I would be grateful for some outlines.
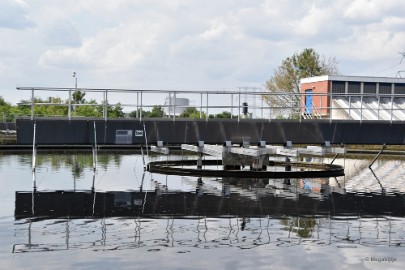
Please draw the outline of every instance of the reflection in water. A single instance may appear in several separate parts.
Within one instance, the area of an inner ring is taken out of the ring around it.
[[[332,192],[326,196],[313,196],[314,193],[324,193],[331,189],[324,188],[316,189],[311,193],[306,193],[305,179],[298,179],[294,185],[286,185],[282,188],[278,188],[268,179],[223,179],[222,189],[211,193],[208,179],[198,178],[195,191],[171,191],[167,189],[144,190],[127,192],[63,191],[45,192],[47,191],[16,192],[15,217],[18,237],[23,242],[14,245],[13,252],[42,251],[72,249],[114,250],[143,247],[158,251],[163,247],[181,246],[203,248],[216,248],[231,246],[243,249],[256,247],[260,245],[288,246],[295,245],[340,245],[356,244],[370,246],[376,245],[399,246],[405,245],[404,219],[398,218],[405,215],[405,195],[401,193],[360,193]],[[313,183],[326,186],[325,179],[311,179]],[[23,240],[23,236],[28,224],[28,240]],[[99,240],[93,240],[98,234]]]
[[[362,246],[383,246],[404,247],[405,241],[404,220],[390,217],[334,217],[318,216],[310,218],[302,217],[268,217],[243,218],[233,217],[214,218],[200,217],[192,219],[168,218],[157,219],[139,218],[119,218],[43,220],[39,219],[33,222],[29,219],[25,222],[16,224],[16,243],[13,248],[13,253],[26,252],[53,251],[67,249],[116,250],[139,248],[148,248],[148,250],[160,250],[168,247],[211,248],[235,247],[241,249],[249,249],[264,245],[285,247],[299,245],[310,247],[323,246],[351,247]]]
[[[91,251],[83,254],[96,257],[94,251],[111,251],[101,256],[124,257],[124,263],[116,262],[117,268],[128,262],[132,266],[147,254],[153,254],[141,266],[147,266],[158,257],[163,258],[172,253],[186,253],[194,261],[208,250],[213,250],[205,258],[218,254],[215,258],[232,264],[245,259],[245,253],[258,258],[254,263],[262,261],[266,264],[274,263],[275,257],[286,259],[277,265],[295,266],[285,254],[293,253],[305,256],[312,254],[317,262],[325,258],[328,266],[334,254],[355,253],[360,262],[363,248],[372,248],[374,254],[388,255],[399,254],[405,245],[405,200],[403,186],[405,178],[400,176],[404,173],[403,163],[389,160],[372,165],[376,178],[368,168],[360,163],[347,178],[290,179],[289,183],[284,183],[283,179],[250,179],[181,177],[144,174],[140,158],[132,156],[120,156],[118,167],[105,159],[109,171],[98,168],[97,172],[92,171],[92,159],[90,154],[88,161],[83,163],[77,158],[79,165],[72,167],[64,165],[58,170],[68,172],[64,175],[44,170],[49,165],[44,161],[37,172],[39,190],[23,191],[18,190],[30,190],[29,178],[27,184],[13,190],[15,197],[13,227],[14,232],[7,252],[22,253],[60,251],[51,255],[40,254],[46,258],[59,260],[67,255]],[[79,178],[79,171],[83,169],[81,182],[78,186],[82,191],[71,185],[73,168],[77,169],[75,177]],[[164,268],[167,262],[162,259],[154,266]],[[314,267],[314,262],[301,262],[303,267]],[[84,262],[79,256],[74,255],[71,260]],[[46,191],[50,184],[55,191]],[[267,269],[267,265],[262,265],[257,269]],[[141,165],[134,169],[136,162]],[[57,190],[63,185],[64,190]],[[46,183],[43,175],[47,175]]]

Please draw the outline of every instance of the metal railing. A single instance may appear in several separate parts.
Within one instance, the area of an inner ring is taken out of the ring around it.
[[[239,120],[244,118],[261,119],[293,119],[306,120],[323,118],[324,119],[350,119],[362,121],[368,120],[405,121],[405,95],[393,94],[349,94],[315,93],[308,94],[304,93],[294,93],[259,91],[255,87],[253,92],[246,88],[234,91],[220,90],[216,91],[196,90],[162,90],[106,89],[84,88],[76,89],[82,92],[92,94],[100,94],[102,100],[101,104],[77,104],[72,99],[72,92],[77,88],[18,87],[17,90],[31,91],[31,101],[20,105],[31,106],[31,119],[35,119],[35,106],[66,106],[71,107],[90,106],[102,106],[102,116],[106,121],[108,117],[108,107],[118,105],[124,108],[135,109],[136,113],[135,117],[141,121],[144,117],[143,113],[159,105],[165,112],[165,117],[175,120],[180,117],[178,112],[193,106],[199,113],[199,118],[209,120],[210,116],[226,111],[230,113],[230,118],[235,118]],[[39,103],[35,101],[35,94],[44,91],[59,93],[68,93],[68,101],[64,103]],[[130,95],[130,98],[122,98],[126,103],[110,103],[108,97],[112,96],[116,99],[121,95]],[[178,98],[187,99],[193,104],[177,104]],[[306,101],[309,96],[313,99],[310,112],[306,105]],[[72,111],[70,107],[67,114],[68,119],[72,119]]]

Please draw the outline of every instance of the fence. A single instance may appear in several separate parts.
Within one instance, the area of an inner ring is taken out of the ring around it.
[[[239,122],[241,118],[264,119],[272,120],[277,118],[307,120],[316,118],[331,119],[350,119],[362,121],[367,120],[405,121],[405,95],[393,94],[370,94],[302,93],[269,92],[254,88],[240,88],[235,91],[220,90],[216,91],[197,90],[193,91],[173,90],[98,89],[90,88],[57,88],[35,87],[17,87],[18,90],[31,92],[31,102],[20,104],[31,107],[31,120],[39,116],[35,114],[35,106],[63,106],[68,107],[68,118],[72,119],[72,108],[83,106],[102,106],[102,115],[105,120],[109,119],[108,106],[118,105],[124,108],[135,109],[136,113],[135,117],[140,121],[144,118],[143,111],[151,110],[154,106],[161,106],[166,113],[165,117],[175,120],[180,117],[180,112],[189,107],[194,107],[199,113],[199,118],[208,120],[211,115],[223,111],[230,112],[230,118],[237,118]],[[35,94],[44,91],[67,94],[67,103],[35,103]],[[71,95],[78,90],[82,92],[101,95],[102,104],[83,104],[75,103]],[[112,94],[114,98],[121,96],[125,102],[112,104],[108,100]],[[186,102],[178,103],[179,100],[190,100],[191,104]]]

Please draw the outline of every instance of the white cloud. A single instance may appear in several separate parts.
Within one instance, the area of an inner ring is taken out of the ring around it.
[[[301,1],[253,0],[196,1],[176,0],[127,0],[109,1],[85,0],[77,2],[45,0],[31,2],[0,0],[2,5],[0,12],[0,34],[3,38],[0,47],[2,69],[7,68],[8,76],[0,77],[0,87],[14,88],[16,83],[27,84],[35,81],[37,85],[63,85],[71,83],[71,71],[75,70],[80,76],[80,82],[89,86],[107,87],[182,88],[192,87],[203,88],[234,88],[247,85],[262,85],[284,58],[305,48],[313,48],[326,56],[335,56],[340,63],[339,69],[343,74],[352,75],[382,69],[399,61],[397,52],[404,51],[405,23],[402,13],[405,8],[405,2],[401,0],[384,1],[380,0],[305,0]]]
[[[35,26],[35,25],[27,14],[29,7],[23,0],[0,0],[0,27],[14,29],[23,29]]]
[[[157,28],[153,25],[138,24],[130,25],[123,24],[114,28],[105,29],[95,36],[84,41],[80,47],[74,48],[59,48],[47,50],[40,58],[39,62],[42,66],[63,68],[65,66],[80,68],[101,69],[108,69],[113,72],[131,68],[142,60],[149,51],[154,47],[156,40]]]

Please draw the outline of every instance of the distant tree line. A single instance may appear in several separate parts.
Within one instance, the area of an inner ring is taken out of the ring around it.
[[[81,91],[76,91],[72,94],[71,107],[71,117],[103,117],[103,112],[104,108],[103,104],[98,104],[96,100],[85,100],[85,93]],[[35,116],[52,116],[67,117],[69,109],[69,101],[56,97],[49,97],[44,99],[40,98],[34,98],[35,105],[34,110]],[[161,118],[168,117],[164,111],[162,106],[153,106],[151,110],[147,111],[139,109],[132,111],[128,113],[124,113],[121,104],[119,103],[115,105],[107,105],[107,112],[108,118],[139,118],[142,114],[142,118]],[[4,100],[0,95],[0,122],[10,122],[14,121],[16,117],[23,116],[31,116],[31,100],[21,100],[16,106]],[[177,117],[184,118],[192,118],[196,119],[200,118],[206,119],[206,113],[198,111],[196,107],[188,107]],[[210,114],[208,118],[231,118],[231,113],[225,111],[218,114]]]

